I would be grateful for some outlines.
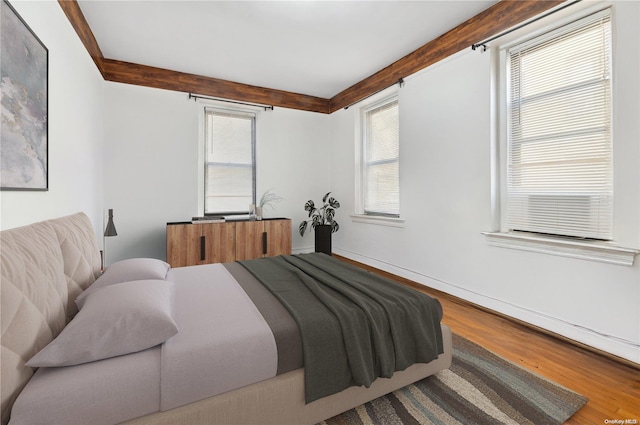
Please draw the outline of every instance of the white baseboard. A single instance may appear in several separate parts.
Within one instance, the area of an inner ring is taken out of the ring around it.
[[[616,339],[613,337],[601,334],[594,330],[518,306],[473,292],[453,284],[432,278],[423,274],[355,253],[333,248],[335,253],[342,256],[410,280],[492,310],[544,329],[564,337],[633,362],[640,364],[640,348],[632,343]]]

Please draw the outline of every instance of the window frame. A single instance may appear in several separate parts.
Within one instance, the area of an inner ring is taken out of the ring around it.
[[[246,207],[246,210],[232,211],[207,211],[207,204],[206,200],[207,194],[207,171],[209,162],[207,161],[208,157],[208,137],[207,118],[209,113],[217,113],[230,116],[246,117],[251,119],[252,127],[251,135],[252,139],[251,144],[252,191],[252,204],[256,204],[257,191],[256,184],[257,170],[256,159],[257,121],[258,113],[252,109],[231,108],[215,105],[207,105],[202,108],[202,145],[200,151],[202,155],[201,165],[202,174],[200,178],[202,183],[202,206],[201,210],[204,216],[221,216],[244,215],[249,214],[249,203]]]
[[[356,208],[357,212],[353,216],[355,221],[364,222],[365,218],[371,223],[394,225],[403,223],[401,218],[400,176],[400,137],[398,136],[398,155],[394,161],[398,163],[398,214],[379,211],[367,211],[365,208],[366,185],[368,121],[367,117],[369,112],[383,107],[392,103],[396,103],[399,112],[399,95],[396,89],[390,94],[388,93],[364,105],[360,109],[360,132],[357,143],[358,147],[357,152],[359,166],[357,171],[356,188],[357,197]],[[400,125],[398,121],[398,134],[400,133]]]
[[[612,93],[612,55],[611,48],[613,43],[610,38],[608,65],[604,68],[609,70],[608,77],[600,81],[591,81],[586,84],[581,82],[581,86],[601,86],[607,88],[608,110],[604,113],[608,124],[608,140],[604,140],[608,147],[608,155],[601,157],[600,161],[608,161],[608,175],[610,192],[584,191],[586,189],[573,189],[560,192],[555,188],[550,191],[533,190],[532,182],[525,186],[530,188],[524,190],[510,177],[511,167],[519,164],[510,162],[514,151],[512,147],[513,118],[512,114],[520,111],[519,107],[512,111],[514,101],[512,97],[512,80],[511,57],[512,53],[518,55],[523,51],[545,45],[551,41],[556,42],[572,32],[590,25],[604,18],[608,19],[611,29],[612,12],[609,8],[574,18],[571,22],[558,25],[540,34],[536,34],[528,37],[523,41],[512,43],[502,48],[500,68],[504,73],[502,84],[504,92],[501,96],[501,102],[504,102],[504,115],[506,131],[504,146],[506,160],[503,166],[504,186],[504,198],[505,213],[502,227],[509,230],[509,215],[510,205],[509,188],[513,185],[514,193],[520,192],[520,203],[525,202],[522,193],[526,193],[530,203],[532,198],[546,203],[556,199],[558,203],[564,203],[568,206],[578,202],[583,202],[587,198],[592,202],[598,201],[607,193],[607,200],[609,214],[605,217],[609,220],[595,227],[562,231],[556,226],[533,224],[528,229],[526,223],[530,218],[530,214],[520,208],[514,206],[515,210],[520,212],[512,226],[524,227],[519,229],[515,228],[511,231],[525,232],[578,239],[592,239],[610,241],[612,237],[613,219],[613,139],[611,130],[613,105],[611,101]],[[568,89],[575,90],[575,84],[569,85],[533,96],[537,100],[555,96],[559,93]],[[530,142],[522,144],[526,140],[519,137],[513,143],[518,143],[521,150],[528,146]],[[592,207],[580,210],[584,217],[595,212]],[[572,134],[572,138],[578,137],[579,130],[571,130],[568,134]],[[586,128],[589,132],[584,134],[596,134],[592,128]],[[571,221],[566,224],[572,226],[578,225],[576,221]],[[542,140],[547,141],[552,140],[548,134]],[[521,98],[528,103],[530,98]],[[534,220],[542,218],[538,214]],[[526,178],[526,172],[521,176]],[[601,211],[597,210],[599,217]],[[558,174],[547,174],[551,176]]]
[[[490,47],[491,82],[492,86],[490,102],[491,106],[491,227],[490,231],[481,232],[489,246],[526,251],[618,265],[631,266],[640,250],[621,246],[616,240],[616,225],[614,212],[613,233],[613,240],[608,241],[583,239],[574,237],[557,236],[517,231],[509,232],[505,226],[506,210],[506,169],[507,148],[506,144],[507,130],[507,91],[505,64],[509,62],[506,53],[508,48],[525,42],[543,34],[560,29],[590,15],[608,10],[611,18],[612,36],[612,74],[616,75],[615,38],[615,12],[609,2],[603,4],[591,5],[585,3],[579,4],[569,10],[564,10],[494,41]],[[616,126],[613,112],[615,105],[615,83],[612,83],[611,100],[612,127]],[[615,162],[615,145],[613,148]]]

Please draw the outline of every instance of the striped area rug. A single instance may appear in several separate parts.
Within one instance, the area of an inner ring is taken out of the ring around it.
[[[536,425],[562,424],[587,402],[586,398],[526,370],[461,337],[453,334],[453,360],[451,368],[327,420],[322,425],[353,425],[462,424],[532,424]]]

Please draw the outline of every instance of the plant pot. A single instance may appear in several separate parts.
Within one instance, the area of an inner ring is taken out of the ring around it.
[[[315,252],[321,252],[331,256],[331,238],[332,234],[330,225],[317,225],[314,230],[315,234]]]

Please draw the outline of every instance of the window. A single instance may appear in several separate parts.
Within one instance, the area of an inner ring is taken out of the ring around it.
[[[247,213],[250,204],[255,204],[255,128],[256,116],[252,113],[205,108],[205,170],[204,174],[205,184],[205,214],[214,214]]]
[[[608,240],[612,239],[613,179],[611,124],[611,32],[609,10],[582,19],[562,28],[509,48],[507,52],[507,127],[506,228],[513,230],[567,236]]]
[[[395,217],[399,217],[399,112],[397,96],[388,98],[363,110],[363,127],[361,193],[361,203],[364,214],[371,215]]]

